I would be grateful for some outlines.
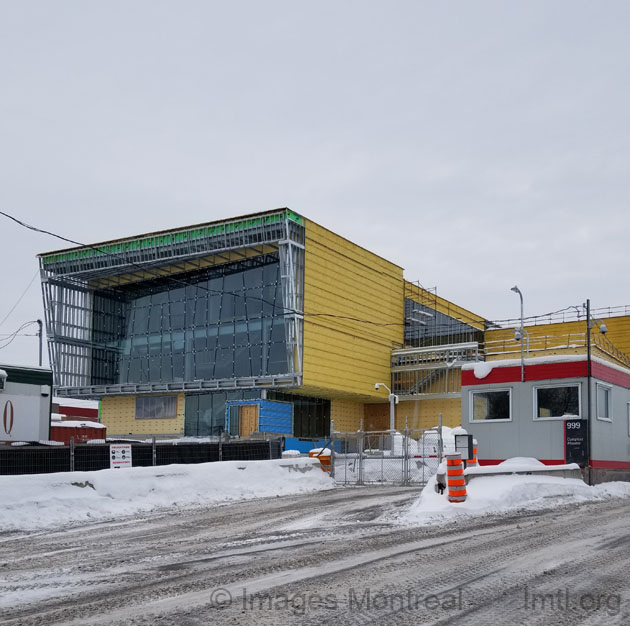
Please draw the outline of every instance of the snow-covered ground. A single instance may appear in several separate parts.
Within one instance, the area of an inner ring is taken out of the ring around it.
[[[591,486],[576,478],[565,478],[545,475],[525,474],[476,476],[467,486],[467,498],[465,502],[456,503],[448,501],[446,491],[442,496],[435,491],[436,475],[431,478],[418,499],[399,521],[405,524],[434,524],[476,516],[552,508],[574,503],[582,503],[590,501],[600,501],[613,498],[630,498],[630,482],[614,482]],[[521,459],[521,464],[507,465],[503,468],[515,470],[523,464]]]
[[[327,473],[323,472],[316,459],[300,458],[285,460],[210,463],[191,465],[175,465],[80,472],[0,477],[0,492],[3,496],[0,511],[0,527],[4,530],[31,530],[137,514],[166,507],[206,506],[213,503],[312,492],[334,488],[334,483]]]

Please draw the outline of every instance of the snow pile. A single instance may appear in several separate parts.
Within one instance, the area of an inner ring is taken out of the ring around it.
[[[579,479],[542,475],[524,475],[517,474],[506,476],[478,476],[467,485],[467,500],[462,503],[452,503],[448,501],[446,494],[440,495],[435,490],[436,476],[431,478],[418,499],[399,521],[405,524],[435,524],[475,516],[497,514],[527,510],[543,509],[574,503],[603,500],[616,497],[630,498],[630,483],[624,482],[605,483],[591,487]],[[509,465],[505,469],[515,469],[519,464]]]
[[[229,501],[311,492],[335,488],[328,473],[322,471],[317,459],[301,459],[240,462],[236,461],[185,465],[175,465],[81,472],[14,476],[0,476],[0,491],[4,505],[0,509],[0,527],[4,530],[30,530],[137,514],[165,507],[200,506]]]
[[[324,456],[330,456],[332,451],[328,448],[323,448],[319,447],[321,448],[314,448],[309,451],[309,455]]]
[[[480,361],[475,363],[473,368],[474,376],[478,379],[483,379],[487,377],[491,373],[493,366],[491,362],[484,361]]]
[[[300,451],[299,450],[295,450],[289,449],[291,450],[286,450],[282,452],[282,458],[299,458],[302,456]]]
[[[80,428],[106,429],[106,425],[96,422],[87,421],[71,420],[66,420],[64,421],[57,421],[52,425],[55,427]]]
[[[557,471],[562,470],[579,470],[579,465],[574,463],[572,464],[562,464],[547,466],[537,459],[529,457],[515,457],[506,460],[496,465],[478,466],[467,467],[464,471],[465,476],[473,474],[478,475],[483,474],[504,473],[545,472],[553,470]]]
[[[437,426],[432,429],[425,431],[423,437],[417,440],[417,454],[426,457],[438,455],[439,427]],[[447,426],[442,426],[442,437],[444,448],[444,454],[455,451],[455,442],[454,435],[456,430]]]

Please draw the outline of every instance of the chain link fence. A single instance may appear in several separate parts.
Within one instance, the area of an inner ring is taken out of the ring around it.
[[[337,484],[350,485],[388,484],[406,486],[417,485],[422,486],[436,473],[443,454],[442,428],[438,427],[429,429],[405,429],[401,431],[360,431],[349,433],[331,433],[331,473]]]
[[[224,461],[241,461],[275,459],[281,458],[282,443],[280,438],[266,439],[186,443],[152,441],[147,443],[126,441],[117,441],[116,443],[131,443],[132,459],[132,466],[155,466],[173,464],[202,463]],[[110,468],[110,444],[73,444],[69,445],[49,445],[31,444],[16,446],[0,446],[0,475],[36,474],[75,471],[93,471]]]

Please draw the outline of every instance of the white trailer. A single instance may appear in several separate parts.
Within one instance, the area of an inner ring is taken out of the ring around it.
[[[0,441],[7,442],[24,441],[26,442],[48,440],[50,436],[50,421],[52,394],[52,371],[47,369],[4,365],[0,365]]]

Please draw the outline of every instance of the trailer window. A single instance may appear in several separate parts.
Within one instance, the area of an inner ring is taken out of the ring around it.
[[[511,420],[511,392],[508,388],[507,390],[497,390],[478,392],[471,392],[471,421],[501,420],[506,421]]]
[[[596,387],[597,403],[597,419],[612,421],[612,416],[611,399],[612,391],[611,387],[605,386],[598,383]]]
[[[580,415],[580,402],[579,385],[566,385],[562,386],[551,386],[539,387],[534,389],[534,403],[535,418],[540,419],[550,418],[577,417]]]

